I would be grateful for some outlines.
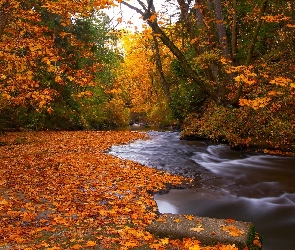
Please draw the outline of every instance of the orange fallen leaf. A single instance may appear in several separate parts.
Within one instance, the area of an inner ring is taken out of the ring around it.
[[[189,250],[200,250],[200,246],[199,245],[196,245],[189,247]]]
[[[194,216],[192,215],[184,215],[185,218],[189,220],[193,220],[194,218]]]
[[[86,246],[91,247],[96,245],[97,243],[94,241],[89,241],[91,240],[87,241]]]
[[[5,199],[1,199],[3,200],[0,200],[0,205],[7,205],[8,203]]]
[[[222,226],[222,230],[228,232],[231,236],[236,237],[240,236],[244,234],[244,231],[243,231],[239,229],[235,226],[231,225],[227,226],[222,225],[221,228]]]
[[[74,250],[78,249],[82,249],[83,247],[79,244],[75,244],[75,245],[70,248],[72,249],[76,249]]]
[[[164,245],[165,245],[169,243],[169,238],[163,238],[165,239],[161,239],[161,243]]]
[[[227,223],[234,223],[236,221],[233,219],[229,218],[224,221]]]
[[[198,227],[192,228],[190,228],[191,231],[200,232],[204,230],[204,227],[203,229],[201,225],[198,225]]]

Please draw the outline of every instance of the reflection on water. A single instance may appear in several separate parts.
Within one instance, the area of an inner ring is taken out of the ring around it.
[[[213,145],[206,141],[179,141],[179,134],[175,132],[150,132],[151,140],[143,141],[138,141],[129,145],[112,147],[111,153],[120,157],[131,159],[146,165],[174,173],[195,178],[195,187],[187,190],[172,190],[166,195],[154,195],[161,213],[168,213],[189,214],[219,218],[233,218],[237,220],[253,222],[257,229],[264,237],[263,249],[269,250],[286,249],[293,249],[294,245],[295,219],[295,158],[264,155],[232,150],[226,145]]]

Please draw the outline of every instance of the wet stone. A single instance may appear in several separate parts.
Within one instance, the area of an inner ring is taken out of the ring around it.
[[[213,218],[171,214],[162,214],[148,226],[148,231],[157,236],[162,237],[168,237],[172,239],[194,238],[201,242],[201,246],[213,246],[219,243],[226,245],[235,245],[239,250],[248,249],[261,249],[261,244],[259,239],[256,234],[254,225],[249,222],[236,221],[232,219],[219,219]]]

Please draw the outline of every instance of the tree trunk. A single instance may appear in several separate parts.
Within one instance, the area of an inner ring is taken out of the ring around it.
[[[201,2],[200,4],[199,0],[195,0],[195,10],[196,8],[195,12],[197,21],[197,25],[202,28],[203,26],[204,28],[204,18],[203,14],[201,10]]]
[[[210,84],[200,79],[199,75],[194,71],[184,55],[183,54],[170,40],[158,25],[156,22],[152,22],[148,20],[147,22],[154,32],[154,33],[159,35],[159,37],[163,43],[165,45],[169,48],[173,55],[178,59],[181,64],[181,65],[186,72],[187,77],[190,78],[196,83],[203,88],[206,93],[210,96],[211,96],[213,100],[217,101],[218,97],[217,93],[215,92]]]
[[[294,20],[295,18],[294,3],[293,0],[291,3],[292,15],[292,20]]]
[[[184,0],[177,0],[180,7],[182,19],[187,32],[189,34],[190,40],[197,38],[193,25],[190,18],[188,4],[186,4]],[[193,43],[192,45],[197,54],[199,54],[199,48],[197,44],[198,43]]]
[[[237,28],[237,0],[233,0],[232,5],[233,3],[233,17],[232,30],[231,47],[232,51],[232,55],[233,65],[236,65],[237,61]]]
[[[213,100],[217,101],[218,99],[218,95],[209,82],[207,81],[202,80],[201,78],[196,71],[194,71],[184,55],[177,47],[167,36],[164,31],[160,28],[157,22],[157,20],[152,21],[149,19],[152,15],[152,14],[149,9],[145,12],[144,12],[136,7],[126,2],[122,1],[122,5],[123,4],[139,13],[140,14],[144,17],[144,19],[152,29],[155,34],[157,34],[157,35],[164,45],[168,47],[171,52],[179,61],[182,67],[185,71],[188,78],[192,79],[198,85],[203,88],[204,92],[210,96]]]
[[[168,83],[164,74],[161,60],[160,56],[159,45],[156,37],[154,35],[153,37],[155,49],[156,64],[158,72],[159,72],[162,86],[168,102],[170,105],[171,101],[170,88]]]
[[[259,32],[263,22],[263,20],[262,18],[266,10],[267,6],[268,0],[262,0],[261,4],[258,18],[258,22],[254,30],[250,46],[248,52],[247,57],[245,63],[246,66],[249,66],[251,63],[255,46],[257,42]],[[239,86],[235,96],[231,102],[232,105],[237,105],[240,97],[242,93],[244,83],[243,85],[242,81]]]
[[[248,51],[247,58],[245,64],[246,66],[250,65],[250,64],[252,60],[253,54],[255,47],[255,46],[257,42],[259,32],[263,22],[263,20],[262,18],[266,10],[267,6],[267,4],[268,0],[262,0],[262,1],[258,18],[258,22],[254,30],[253,36],[251,42],[250,47]]]
[[[182,17],[184,21],[185,22],[183,22],[187,32],[189,35],[190,40],[193,40],[197,38],[197,35],[195,31],[193,23],[192,24],[189,12],[188,4],[186,4],[184,0],[177,0],[181,10]],[[208,68],[207,68],[203,70],[208,80],[213,82],[216,78],[214,77],[214,73]],[[194,42],[192,45],[197,55],[200,55],[202,51],[201,50],[198,44],[199,43]],[[199,18],[201,19],[198,21],[204,25],[203,15],[202,14],[200,8],[199,10],[200,13]],[[209,39],[212,36],[208,35]],[[197,3],[199,2],[196,0],[196,4]]]
[[[221,1],[219,0],[214,0],[214,7],[216,22],[218,37],[219,42],[223,56],[227,58],[230,58],[230,54],[228,44],[225,26],[223,22],[225,21],[223,19]]]

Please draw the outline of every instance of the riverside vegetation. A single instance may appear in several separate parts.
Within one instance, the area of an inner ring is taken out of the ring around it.
[[[143,137],[143,134],[107,132],[25,132],[30,131],[63,130],[91,130],[108,129],[137,122],[182,128],[184,137],[203,138],[228,142],[233,147],[257,147],[270,153],[293,155],[295,151],[294,78],[295,13],[294,1],[260,0],[207,0],[189,0],[166,1],[160,6],[155,1],[89,0],[78,1],[60,0],[0,0],[0,126],[1,178],[0,183],[1,235],[0,247],[19,246],[28,249],[35,247],[47,249],[95,247],[99,243],[105,246],[115,244],[123,248],[134,247],[145,243],[160,249],[170,245],[194,249],[199,249],[199,244],[191,239],[179,242],[166,239],[156,239],[145,231],[144,227],[155,215],[155,205],[148,191],[155,191],[161,188],[165,182],[178,183],[182,178],[155,171],[131,162],[117,159],[102,153],[112,144],[123,143]],[[122,5],[141,15],[145,23],[142,28],[130,31],[131,21],[122,16],[109,18],[102,10]],[[117,24],[127,24],[125,29],[116,29]],[[234,248],[234,246],[215,246],[221,249]]]
[[[258,1],[214,0],[207,1],[199,0],[192,1],[176,0],[174,6],[169,2],[158,5],[151,0],[130,2],[124,1],[85,0],[85,2],[32,0],[26,2],[18,0],[4,1],[0,1],[0,131],[15,130],[61,130],[102,129],[125,125],[131,122],[150,123],[183,128],[185,137],[206,138],[225,141],[236,147],[255,147],[270,153],[293,155],[295,150],[294,97],[295,82],[294,51],[295,14],[293,1],[262,0]],[[140,14],[145,22],[142,28],[130,30],[132,23],[125,15],[110,19],[102,10],[122,5]],[[126,23],[126,27],[119,30],[115,26]],[[171,13],[167,17],[167,8]]]

